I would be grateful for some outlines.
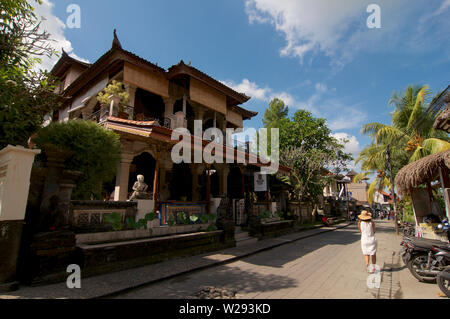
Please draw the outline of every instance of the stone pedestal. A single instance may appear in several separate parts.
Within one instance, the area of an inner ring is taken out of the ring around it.
[[[15,287],[18,258],[28,195],[29,191],[31,169],[35,155],[39,154],[41,150],[31,150],[20,147],[10,146],[10,145],[0,151],[0,289],[11,289]]]

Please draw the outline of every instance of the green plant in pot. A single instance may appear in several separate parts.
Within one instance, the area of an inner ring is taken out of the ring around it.
[[[97,99],[101,104],[106,105],[110,105],[112,99],[117,99],[118,105],[118,117],[128,119],[129,115],[125,110],[125,106],[129,103],[129,94],[124,90],[123,83],[115,80],[113,80],[103,91],[98,93]]]

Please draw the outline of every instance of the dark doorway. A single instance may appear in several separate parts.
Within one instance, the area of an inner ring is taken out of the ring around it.
[[[215,198],[219,197],[219,177],[217,171],[213,168],[210,170],[214,171],[210,176],[210,196],[211,198]],[[206,200],[207,177],[207,172],[205,169],[201,175],[201,181],[200,186],[201,184],[200,197],[203,202],[204,201]]]
[[[192,176],[191,171],[189,165],[184,163],[174,164],[172,170],[171,179],[169,188],[170,194],[170,199],[173,200],[192,201]]]
[[[230,171],[227,178],[227,196],[232,199],[240,199],[244,198],[244,195],[242,191],[242,176],[241,171],[239,167],[232,167]]]
[[[142,89],[138,88],[136,91],[135,100],[134,113],[137,120],[142,120],[163,119],[165,110],[165,105],[164,101],[162,97],[158,95]]]
[[[132,193],[132,187],[137,180],[137,175],[144,175],[144,181],[148,186],[148,192],[152,192],[155,166],[156,162],[152,155],[146,152],[145,152],[140,155],[135,157],[132,162],[130,167],[129,184],[128,190]]]

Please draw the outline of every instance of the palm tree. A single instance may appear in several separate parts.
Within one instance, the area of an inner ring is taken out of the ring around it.
[[[434,118],[428,111],[428,103],[426,103],[427,98],[430,94],[428,86],[409,86],[403,94],[394,93],[389,101],[395,108],[392,114],[392,124],[388,125],[381,123],[375,122],[364,125],[361,130],[363,134],[367,134],[373,139],[372,143],[362,150],[355,163],[361,163],[362,170],[366,172],[377,173],[377,176],[371,184],[368,193],[368,197],[373,199],[373,194],[375,190],[381,190],[389,185],[389,180],[384,173],[386,165],[386,158],[385,158],[387,146],[390,145],[391,151],[391,157],[393,176],[400,169],[407,164],[431,154],[450,149],[450,144],[447,134],[441,131],[435,131],[433,128]]]
[[[388,104],[394,105],[395,109],[392,115],[392,125],[388,125],[375,122],[364,125],[362,129],[362,134],[367,134],[373,138],[373,144],[363,151],[359,159],[373,170],[373,161],[376,160],[380,165],[380,159],[384,158],[384,153],[387,145],[391,145],[393,153],[400,159],[400,164],[406,165],[408,162],[412,162],[431,154],[450,149],[450,144],[445,133],[441,131],[435,131],[433,128],[434,118],[428,111],[428,107],[425,101],[430,93],[427,85],[419,87],[415,86],[409,86],[404,94],[400,95],[394,92]],[[407,157],[408,161],[404,162]]]

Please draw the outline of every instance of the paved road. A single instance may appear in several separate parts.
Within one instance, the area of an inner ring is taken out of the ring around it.
[[[149,285],[120,295],[114,298],[149,298],[153,299],[164,298],[196,298],[199,292],[208,287],[213,287],[226,292],[236,293],[235,298],[256,298],[260,299],[271,298],[285,299],[310,298],[347,298],[351,299],[372,298],[438,298],[437,294],[439,290],[436,285],[418,283],[403,265],[398,256],[400,237],[393,234],[393,222],[377,221],[378,257],[377,264],[384,268],[382,272],[382,281],[380,289],[368,289],[367,284],[367,275],[360,247],[360,236],[355,225],[288,244],[248,257],[232,263],[176,277],[162,282]]]

